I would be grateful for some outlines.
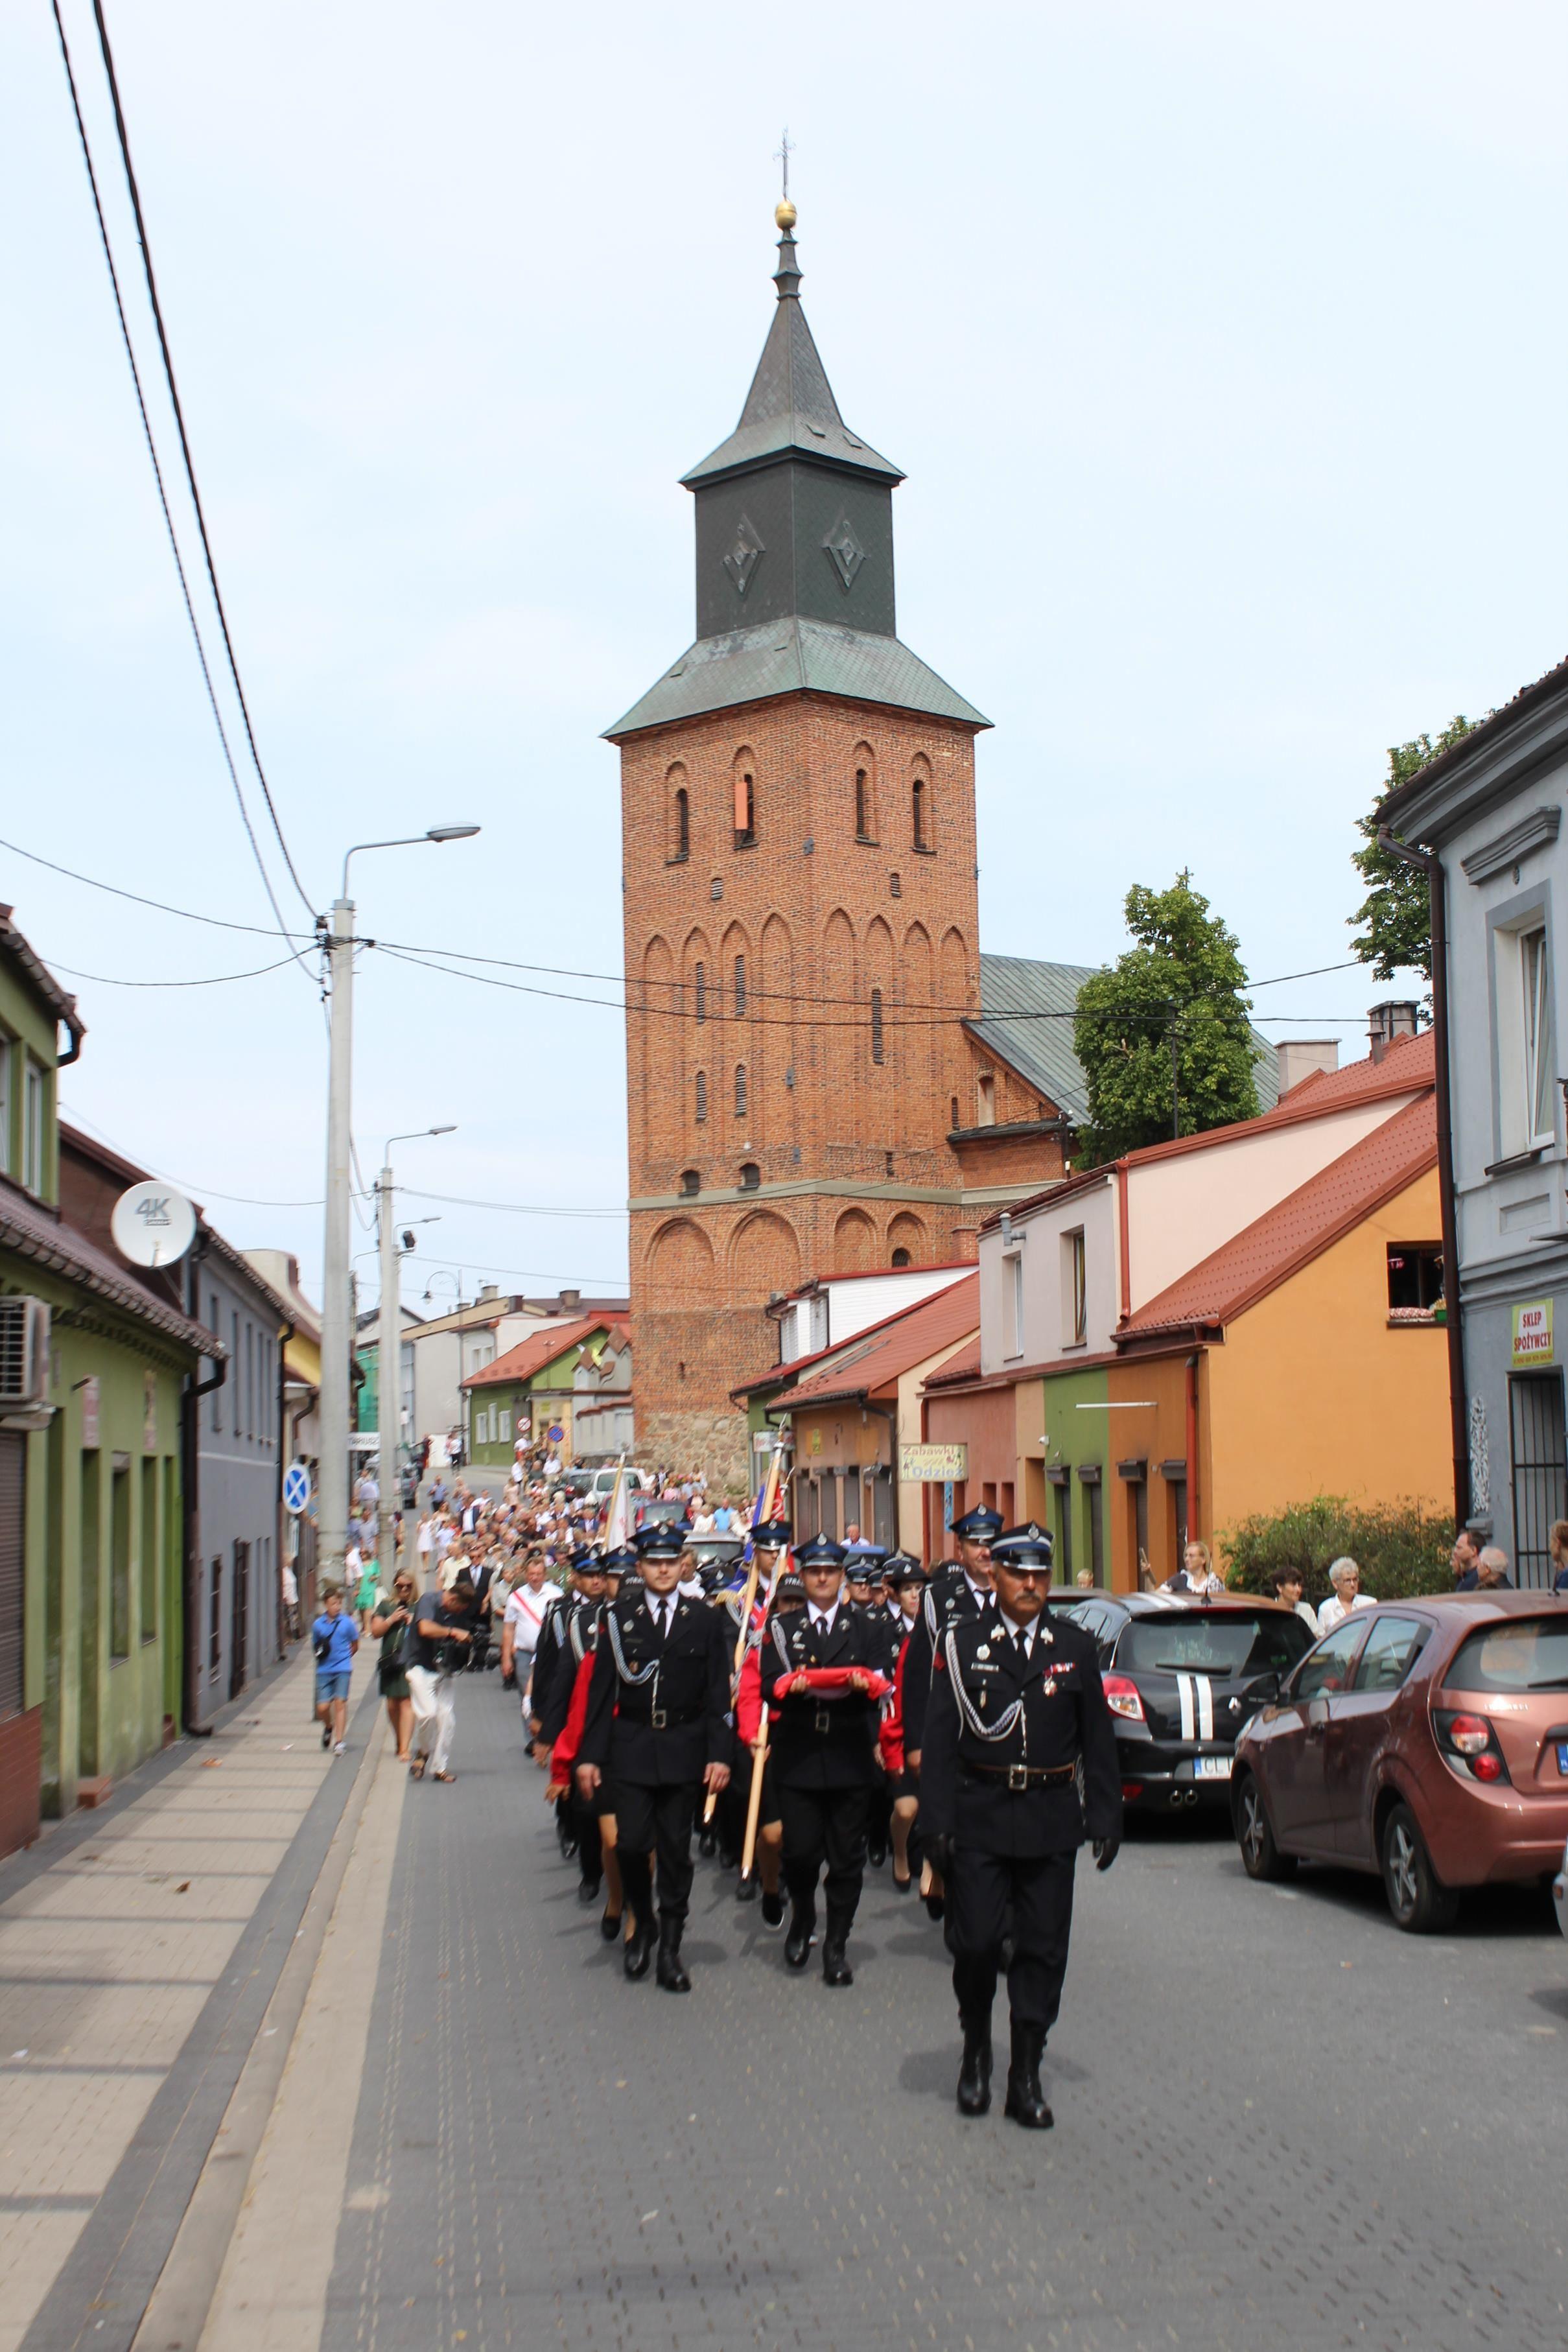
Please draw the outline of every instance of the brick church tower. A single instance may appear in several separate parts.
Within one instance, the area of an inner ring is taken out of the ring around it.
[[[775,1333],[761,1308],[811,1276],[894,1264],[932,1265],[973,1255],[980,1209],[964,1197],[960,1131],[971,1127],[980,1014],[973,738],[988,721],[896,637],[892,498],[902,474],[842,420],[800,302],[793,206],[780,205],[777,310],[737,429],[684,479],[695,502],[696,641],[610,730],[622,756],[632,1338],[640,1456],[745,1483],[746,1432],[730,1391],[775,1360]]]

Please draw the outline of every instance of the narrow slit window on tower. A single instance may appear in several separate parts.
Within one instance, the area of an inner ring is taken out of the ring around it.
[[[695,1109],[696,1123],[705,1123],[707,1118],[707,1083],[706,1072],[700,1070],[695,1074]]]
[[[749,772],[736,775],[734,790],[734,845],[737,849],[754,845],[756,840],[754,777]]]
[[[747,1116],[747,1079],[746,1065],[737,1065],[735,1075],[735,1116],[739,1119]]]
[[[689,1168],[682,1171],[680,1181],[680,1192],[684,1197],[695,1197],[700,1192],[700,1174],[697,1170]]]
[[[930,846],[928,835],[927,787],[925,779],[916,775],[912,783],[913,845],[916,851],[927,851]]]
[[[689,796],[686,787],[681,786],[675,792],[674,803],[674,840],[672,853],[674,859],[684,860],[688,858],[690,846]]]
[[[736,956],[734,970],[734,1014],[737,1019],[745,1017],[747,1008],[745,956],[741,954]]]
[[[959,1127],[959,1110],[958,1098],[956,1095],[950,1097],[950,1129],[954,1131],[957,1130]]]
[[[881,989],[873,989],[871,995],[872,1032],[872,1056],[873,1063],[881,1065],[884,1058],[884,1045],[883,1003],[883,994]]]
[[[855,835],[857,839],[863,842],[872,840],[870,783],[867,771],[862,768],[855,771]]]
[[[748,1161],[742,1164],[740,1170],[740,1190],[745,1191],[755,1191],[760,1188],[760,1171],[758,1163]]]
[[[700,1024],[706,1021],[706,985],[705,963],[700,961],[695,964],[695,1020]]]

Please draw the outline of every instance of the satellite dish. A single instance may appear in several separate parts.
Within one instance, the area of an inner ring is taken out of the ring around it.
[[[150,1181],[131,1187],[118,1199],[111,1215],[111,1234],[117,1250],[130,1264],[147,1268],[169,1267],[183,1258],[191,1247],[196,1233],[196,1215],[193,1203],[170,1185]]]

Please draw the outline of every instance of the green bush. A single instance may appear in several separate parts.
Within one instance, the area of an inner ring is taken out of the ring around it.
[[[1230,1590],[1262,1593],[1270,1591],[1274,1571],[1290,1565],[1301,1571],[1307,1600],[1315,1606],[1329,1595],[1328,1567],[1341,1554],[1354,1558],[1361,1570],[1361,1591],[1378,1601],[1452,1590],[1448,1556],[1455,1540],[1455,1521],[1408,1499],[1389,1505],[1356,1506],[1341,1497],[1321,1496],[1277,1513],[1254,1515],[1217,1538]]]

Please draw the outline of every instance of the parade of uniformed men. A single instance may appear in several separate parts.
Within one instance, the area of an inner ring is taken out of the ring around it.
[[[693,1986],[682,1947],[695,1887],[694,1840],[741,1904],[761,1899],[761,1927],[784,1929],[781,1966],[799,1975],[818,1951],[821,1984],[837,1991],[854,1985],[853,1934],[866,1873],[891,1859],[895,1889],[920,1887],[949,1954],[961,2042],[955,2097],[960,2115],[977,2121],[992,2108],[992,2016],[998,1980],[1006,1977],[1009,2040],[1003,2114],[1030,2130],[1053,2124],[1040,2070],[1068,1968],[1077,1850],[1087,1841],[1102,1871],[1115,1859],[1123,1803],[1113,1736],[1091,1635],[1049,1608],[1052,1538],[1036,1526],[1007,1531],[989,1507],[964,1512],[950,1529],[955,1554],[931,1573],[885,1547],[814,1536],[793,1548],[789,1521],[762,1498],[738,1560],[706,1564],[685,1521],[652,1523],[629,1546],[577,1549],[540,1633],[523,1711],[585,1906],[608,1894],[601,1926],[628,1979],[685,1994]]]

